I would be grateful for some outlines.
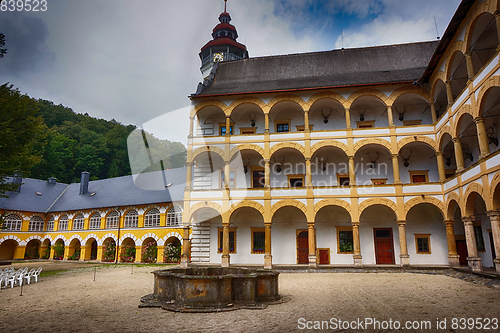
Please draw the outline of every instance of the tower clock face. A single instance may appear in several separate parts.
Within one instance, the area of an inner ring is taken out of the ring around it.
[[[215,53],[213,57],[214,61],[217,62],[222,61],[224,57],[222,53]]]

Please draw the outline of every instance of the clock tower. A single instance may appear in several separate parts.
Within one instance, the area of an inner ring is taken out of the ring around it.
[[[229,14],[226,10],[227,0],[225,0],[224,12],[219,15],[219,24],[213,29],[212,34],[213,39],[203,46],[199,54],[202,65],[200,69],[204,79],[208,78],[215,63],[223,61],[239,60],[240,59],[248,58],[248,53],[246,46],[237,42],[238,35],[235,27],[231,23],[230,25],[231,18]]]

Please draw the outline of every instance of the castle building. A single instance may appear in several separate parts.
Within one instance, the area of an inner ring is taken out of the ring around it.
[[[233,32],[223,19],[230,17],[226,11],[220,15],[222,27],[214,29],[214,38],[200,53],[205,80],[190,98],[192,102],[183,221],[185,235],[182,263],[250,264],[271,268],[273,264],[340,265],[467,265],[474,271],[495,267],[500,272],[500,162],[498,139],[500,124],[500,66],[499,62],[500,0],[463,0],[440,40],[415,43],[252,58],[227,58],[207,51],[207,46],[218,45],[218,31]],[[227,52],[245,49],[226,38]],[[210,74],[205,66],[206,59],[214,59]]]

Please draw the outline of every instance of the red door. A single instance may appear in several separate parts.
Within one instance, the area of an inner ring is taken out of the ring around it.
[[[489,235],[491,250],[493,260],[496,259],[496,254],[495,249],[494,242],[492,234],[492,231],[489,231]]]
[[[298,259],[298,264],[308,264],[309,262],[309,248],[308,235],[308,231],[301,231],[297,236]]]
[[[325,265],[330,264],[329,255],[329,249],[318,249],[319,255],[319,264],[321,265]]]
[[[466,241],[464,240],[457,240],[456,243],[457,248],[457,252],[459,256],[459,261],[460,265],[467,265],[467,259],[468,255]]]
[[[376,264],[395,264],[394,257],[393,238],[392,233],[392,229],[388,228],[389,229],[380,229],[376,228],[374,231],[375,250],[376,260]]]

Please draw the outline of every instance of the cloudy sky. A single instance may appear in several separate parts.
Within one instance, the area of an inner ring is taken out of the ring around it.
[[[189,106],[188,95],[194,92],[201,79],[199,53],[201,47],[211,39],[211,33],[224,6],[223,0],[47,0],[47,10],[43,12],[0,11],[0,33],[5,33],[8,52],[0,61],[0,84],[9,82],[31,96],[50,100],[57,104],[61,103],[79,113],[87,113],[94,117],[117,120],[125,124],[140,125],[167,112]],[[336,49],[399,43],[436,40],[436,19],[438,35],[442,35],[461,0],[228,0],[228,10],[238,31],[240,42],[246,44],[251,57]]]

